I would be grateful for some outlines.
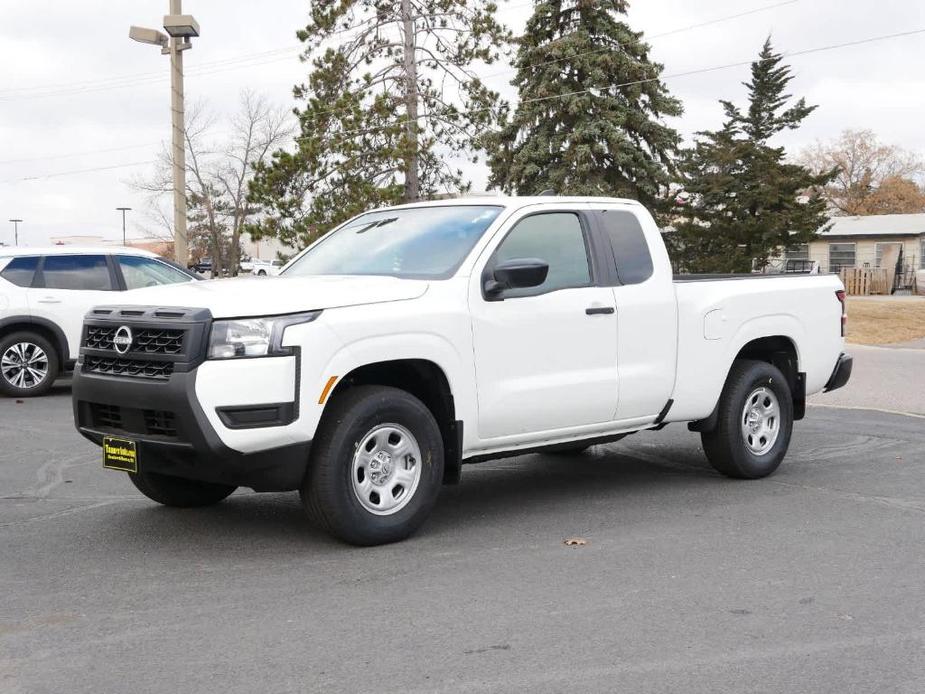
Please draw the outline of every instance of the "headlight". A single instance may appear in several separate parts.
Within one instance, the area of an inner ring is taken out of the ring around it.
[[[214,359],[269,356],[291,353],[281,345],[285,329],[289,326],[313,321],[321,312],[314,312],[277,316],[214,321],[212,327],[207,358]]]

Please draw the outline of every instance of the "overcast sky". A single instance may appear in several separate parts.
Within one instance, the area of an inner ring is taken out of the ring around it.
[[[144,172],[169,136],[168,58],[153,47],[132,42],[126,37],[130,23],[158,27],[168,0],[1,1],[0,6],[0,151],[0,241],[12,243],[11,217],[21,217],[20,242],[36,246],[54,236],[86,234],[121,237],[120,205],[138,209],[130,214],[129,236],[141,234],[144,199],[126,184],[131,175]],[[779,50],[789,52],[925,28],[925,1],[907,0],[637,0],[631,3],[629,23],[649,37],[655,58],[664,64],[668,89],[685,103],[685,115],[671,123],[685,135],[720,126],[722,113],[716,99],[742,100],[746,66],[687,76],[673,74],[753,59],[768,33]],[[829,139],[847,128],[872,128],[885,141],[925,153],[925,33],[836,50],[793,57],[793,92],[820,106],[801,129],[782,141],[793,152],[818,138]],[[241,89],[248,88],[281,105],[292,106],[291,87],[304,76],[295,31],[306,22],[307,0],[277,0],[262,3],[240,0],[186,0],[183,8],[200,22],[202,35],[186,55],[188,101],[203,99],[219,114],[232,112]],[[530,2],[512,0],[501,4],[501,18],[518,32],[530,12]],[[474,189],[484,188],[485,171],[479,165],[470,169]],[[687,27],[759,8],[766,10],[702,27]],[[509,74],[486,80],[504,91]],[[485,73],[497,73],[505,67],[494,65]]]

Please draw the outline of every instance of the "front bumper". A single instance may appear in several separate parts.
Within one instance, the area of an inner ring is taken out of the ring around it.
[[[81,373],[78,367],[73,380],[73,403],[75,423],[80,433],[99,446],[108,434],[137,441],[139,469],[186,478],[252,488],[257,491],[290,491],[300,487],[306,471],[311,442],[302,442],[247,454],[231,449],[222,442],[198,404],[195,393],[195,371],[173,374],[168,382],[158,383]]]
[[[304,477],[311,441],[298,430],[298,351],[289,357],[205,362],[206,345],[212,317],[205,309],[172,309],[116,306],[95,308],[86,318],[81,343],[80,357],[73,379],[73,405],[75,424],[82,435],[99,445],[107,434],[136,441],[140,469],[187,478],[253,488],[259,491],[282,491],[298,489]],[[129,330],[129,350],[119,353],[112,337],[120,330]]]
[[[841,353],[834,370],[824,388],[824,392],[828,392],[843,387],[849,380],[852,372],[853,364],[853,359],[849,354]]]

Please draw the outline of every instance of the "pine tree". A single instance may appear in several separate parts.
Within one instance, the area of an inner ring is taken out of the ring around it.
[[[273,235],[287,243],[302,246],[350,216],[374,206],[407,202],[468,188],[461,169],[451,167],[452,158],[475,159],[474,145],[480,132],[496,121],[500,98],[476,77],[471,65],[497,61],[510,36],[495,18],[497,6],[490,0],[319,0],[312,4],[310,23],[297,34],[306,47],[302,59],[312,65],[306,83],[294,87],[300,131],[293,151],[276,151],[271,164],[258,167],[250,199],[264,208],[267,216],[250,230],[254,236]]]
[[[520,102],[501,132],[488,138],[491,174],[490,183],[510,193],[535,194],[549,188],[560,194],[613,195],[635,198],[651,205],[668,187],[671,162],[680,142],[677,132],[663,123],[664,116],[680,116],[682,107],[659,79],[663,66],[650,60],[648,44],[620,18],[627,11],[627,0],[544,0],[538,3],[518,42],[517,73],[512,83],[518,88]]]
[[[684,152],[682,163],[682,184],[688,203],[675,222],[676,231],[666,233],[676,267],[691,272],[749,272],[754,268],[763,268],[783,247],[812,241],[827,221],[826,204],[817,192],[831,180],[833,173],[828,171],[816,175],[803,166],[787,162],[784,148],[771,145],[771,140],[782,131],[795,129],[816,109],[801,98],[788,107],[791,96],[785,93],[792,76],[790,68],[782,64],[782,56],[774,52],[769,38],[751,69],[751,79],[747,84],[749,104],[745,112],[729,101],[721,101],[725,114],[725,123],[719,131],[698,133],[694,147]]]

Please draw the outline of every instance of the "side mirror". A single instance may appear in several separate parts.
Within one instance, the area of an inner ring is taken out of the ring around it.
[[[485,293],[490,296],[499,294],[506,289],[529,288],[541,285],[547,278],[549,267],[548,263],[540,259],[534,258],[515,258],[500,263],[493,268],[492,278],[487,280],[484,285]]]

